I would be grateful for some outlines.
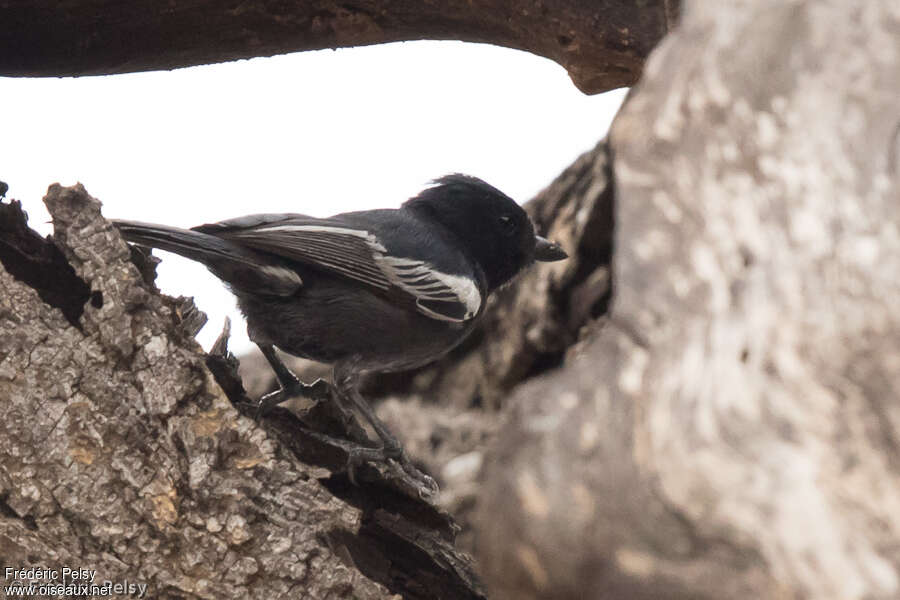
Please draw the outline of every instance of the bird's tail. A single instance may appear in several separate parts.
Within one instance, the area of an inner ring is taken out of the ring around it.
[[[212,266],[222,261],[232,261],[255,265],[260,265],[260,257],[257,253],[226,240],[205,233],[169,226],[126,220],[111,220],[125,240],[139,245],[166,250],[207,265]]]
[[[277,259],[225,239],[202,232],[161,225],[125,220],[113,220],[112,222],[128,242],[169,251],[204,264],[215,275],[230,285],[234,291],[242,290],[250,293],[288,296],[297,291],[302,284],[302,280],[296,272]]]

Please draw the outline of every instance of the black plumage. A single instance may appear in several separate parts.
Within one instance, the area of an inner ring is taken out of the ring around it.
[[[403,370],[429,363],[462,342],[482,315],[488,296],[535,260],[559,260],[567,256],[558,246],[538,237],[528,216],[512,199],[480,179],[459,174],[443,177],[399,208],[351,212],[322,219],[295,214],[257,214],[205,225],[188,230],[129,221],[114,221],[127,241],[168,250],[203,263],[231,288],[248,323],[248,333],[270,361],[283,389],[262,399],[268,407],[297,394],[311,395],[314,388],[298,381],[276,357],[273,346],[294,355],[334,364],[337,396],[350,400],[370,420],[384,443],[384,449],[359,449],[359,459],[405,458],[398,443],[380,423],[357,391],[359,378],[363,373]]]

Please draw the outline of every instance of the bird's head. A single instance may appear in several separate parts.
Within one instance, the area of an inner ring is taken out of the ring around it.
[[[405,208],[441,224],[461,241],[464,248],[481,268],[486,277],[489,291],[493,291],[509,281],[533,261],[554,261],[566,258],[566,253],[556,244],[536,235],[530,218],[518,204],[498,189],[475,177],[459,174],[451,174],[435,180],[433,185],[405,203]]]

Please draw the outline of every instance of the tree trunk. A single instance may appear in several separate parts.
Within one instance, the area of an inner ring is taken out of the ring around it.
[[[649,58],[644,77],[615,121],[611,141],[615,187],[614,293],[610,317],[596,324],[557,370],[514,391],[508,420],[487,456],[476,522],[479,563],[494,598],[897,598],[900,593],[900,402],[900,316],[900,234],[900,14],[894,1],[869,2],[758,0],[726,3],[687,2],[681,27]]]

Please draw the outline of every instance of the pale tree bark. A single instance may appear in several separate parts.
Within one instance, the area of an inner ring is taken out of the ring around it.
[[[260,0],[183,0],[161,4],[154,0],[134,0],[124,3],[113,0],[7,0],[0,5],[0,74],[16,76],[61,76],[105,74],[166,69],[307,50],[423,39],[457,40],[490,43],[528,51],[552,59],[566,68],[576,85],[586,93],[595,93],[632,84],[638,79],[645,56],[673,25],[678,13],[678,0],[646,0],[640,3],[626,0],[508,0],[423,2],[419,0],[388,1],[382,0],[275,2]]]
[[[494,598],[897,598],[900,593],[900,398],[900,278],[900,14],[896,2],[784,1],[706,2],[686,2],[682,25],[650,57],[644,75],[612,127],[616,217],[613,310],[570,353],[562,368],[514,391],[508,424],[500,430],[483,471],[476,532],[480,565]]]

